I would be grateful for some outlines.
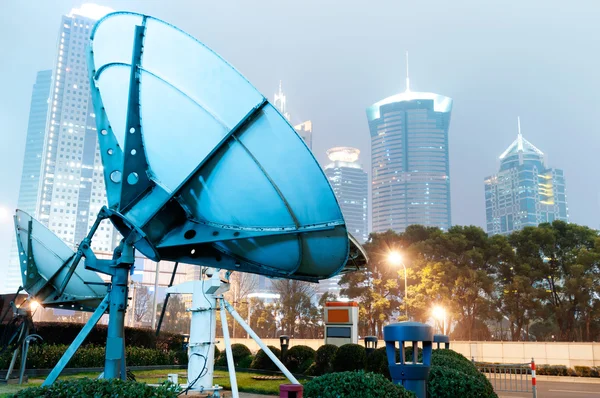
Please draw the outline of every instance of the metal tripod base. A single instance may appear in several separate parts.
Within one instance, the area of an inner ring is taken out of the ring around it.
[[[125,342],[124,337],[124,325],[128,294],[128,281],[130,272],[133,265],[133,250],[132,246],[123,242],[115,251],[113,260],[98,260],[87,243],[83,242],[81,246],[86,259],[85,267],[111,276],[111,287],[108,293],[50,373],[42,385],[47,386],[52,384],[60,375],[77,350],[88,336],[90,332],[107,310],[109,311],[109,317],[107,337],[105,367],[101,378],[119,378],[126,380]]]
[[[205,392],[213,390],[202,386],[206,385],[212,386],[214,367],[214,337],[216,333],[216,311],[220,309],[221,320],[232,393],[233,398],[239,398],[237,383],[227,320],[227,311],[257,343],[287,378],[294,384],[300,384],[284,365],[250,327],[230,304],[223,298],[222,294],[229,290],[229,283],[220,279],[218,270],[212,269],[212,273],[207,273],[210,277],[202,280],[186,282],[169,288],[167,293],[174,294],[192,294],[192,308],[188,310],[192,313],[188,354],[189,359],[188,366],[188,385],[183,387],[184,391]],[[214,390],[213,397],[218,397],[218,390]],[[206,357],[206,362],[201,361],[202,357]]]

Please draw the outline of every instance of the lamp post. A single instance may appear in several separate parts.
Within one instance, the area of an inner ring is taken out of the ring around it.
[[[407,283],[407,270],[400,253],[396,251],[391,251],[388,255],[388,262],[391,264],[396,266],[401,265],[404,270],[404,275],[405,295],[404,300],[405,304],[406,316],[407,320],[409,320],[408,306],[408,302],[407,300],[408,296]]]

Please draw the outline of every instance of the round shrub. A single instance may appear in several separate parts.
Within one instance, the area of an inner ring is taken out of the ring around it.
[[[362,371],[356,372],[347,372],[331,373],[317,377],[305,384],[304,389],[304,396],[307,398],[336,398],[340,397],[351,398],[378,398],[382,397],[391,398],[413,398],[414,394],[406,390],[401,385],[396,385],[385,379],[382,375],[373,373],[366,373]]]
[[[338,349],[338,347],[332,344],[326,344],[318,348],[316,352],[315,364],[313,372],[316,376],[322,375],[333,371],[333,359]]]
[[[427,383],[428,396],[439,398],[472,397],[491,398],[498,398],[497,394],[488,386],[489,382],[485,383],[483,379],[487,380],[482,373],[483,378],[472,375],[466,374],[457,370],[443,366],[432,366]]]
[[[478,381],[478,385],[483,386],[485,395],[485,397],[495,397],[492,384],[484,374],[478,371],[474,364],[462,355],[451,350],[439,349],[433,351],[431,365],[432,363],[432,369],[435,367],[450,369],[457,371],[474,378]]]
[[[363,346],[356,344],[345,344],[338,349],[334,357],[333,364],[333,368],[335,372],[340,372],[358,370],[364,370],[366,358],[366,351]]]
[[[242,344],[233,344],[231,347],[233,359],[235,367],[244,368],[249,368],[252,361],[252,356],[251,352],[248,347]],[[215,366],[219,366],[228,367],[226,351],[225,349],[215,361]]]
[[[179,387],[172,384],[167,384],[156,387],[151,387],[145,384],[132,381],[123,381],[119,379],[99,379],[79,378],[81,379],[60,380],[47,387],[34,387],[25,389],[15,393],[14,398],[37,398],[41,397],[64,398],[110,397],[161,398],[178,398]]]
[[[243,344],[233,344],[231,347],[232,351],[232,355],[235,363],[237,364],[238,361],[248,356],[251,356],[252,354],[248,347]]]
[[[387,377],[387,376],[383,371],[384,369],[388,369],[387,355],[385,354],[385,350],[374,350],[371,354],[366,357],[365,369],[367,372],[380,373]],[[388,373],[389,376],[389,370]]]
[[[249,368],[255,369],[266,370],[272,370],[274,371],[279,370],[275,364],[261,348],[257,353]],[[274,353],[277,358],[281,359],[281,350],[273,346],[268,346],[269,349]]]
[[[302,373],[306,372],[309,367],[315,361],[316,351],[310,347],[303,345],[298,345],[290,348],[286,353],[284,357],[284,365],[293,373]]]
[[[214,349],[214,358],[215,362],[221,355],[221,352],[217,346],[215,344]]]

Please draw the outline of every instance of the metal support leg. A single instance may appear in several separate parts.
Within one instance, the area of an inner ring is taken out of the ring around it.
[[[71,344],[41,386],[49,386],[59,377],[61,372],[66,366],[82,343],[87,337],[89,333],[106,311],[110,302],[110,293],[104,299],[81,330],[75,339]]]
[[[227,322],[227,318],[225,308],[225,300],[221,298],[221,319],[224,339],[225,341],[225,346],[227,361],[232,393],[232,398],[239,398],[235,368],[231,347],[231,343],[229,337],[229,332]]]
[[[222,313],[221,317],[223,322],[225,318],[223,314],[223,305],[227,310],[234,318],[244,329],[257,343],[275,364],[289,380],[293,384],[300,384],[298,381],[291,373],[267,346],[250,327],[230,304],[226,300],[222,299],[221,302]],[[226,347],[228,347],[228,335],[226,339]],[[224,323],[224,330],[226,328]]]
[[[106,355],[104,377],[108,379],[122,377],[120,378],[126,380],[126,374],[121,374],[122,364],[124,365],[124,327],[125,315],[127,304],[128,279],[129,275],[129,268],[122,267],[115,269],[115,273],[112,279],[112,288],[109,294],[110,298],[110,305],[106,349]]]
[[[16,348],[13,353],[13,356],[6,375],[5,381],[8,382],[8,380],[9,380],[15,365],[19,350],[19,348]]]

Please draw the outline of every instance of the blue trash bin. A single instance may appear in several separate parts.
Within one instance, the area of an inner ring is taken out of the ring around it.
[[[431,365],[431,360],[433,336],[433,328],[429,325],[417,322],[401,322],[393,324],[384,327],[383,332],[389,369],[392,380],[395,384],[400,384],[417,395],[418,398],[426,398],[426,383]],[[413,348],[413,354],[411,358],[406,358],[404,348],[406,343]],[[422,362],[418,362],[418,347],[419,341],[422,345]],[[400,351],[400,362],[396,362],[396,346]]]

